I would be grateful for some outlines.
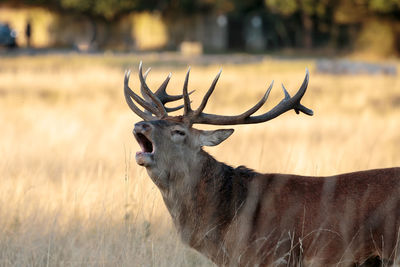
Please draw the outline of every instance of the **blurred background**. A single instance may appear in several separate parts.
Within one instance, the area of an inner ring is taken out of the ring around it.
[[[400,54],[400,2],[396,0],[301,0],[252,0],[248,1],[232,0],[112,0],[34,0],[0,0],[0,23],[7,24],[15,31],[16,40],[15,46],[22,47],[75,49],[79,51],[95,51],[109,49],[116,51],[177,51],[199,53],[238,51],[258,52],[292,50],[324,54],[356,52],[357,53],[371,53],[382,56],[391,56]]]
[[[205,149],[218,159],[233,166],[243,165],[261,172],[275,172],[322,176],[367,169],[400,166],[400,79],[398,75],[400,47],[400,0],[283,0],[250,0],[175,0],[171,1],[141,0],[0,0],[0,266],[214,266],[209,261],[196,252],[181,244],[158,190],[150,180],[145,170],[136,164],[134,156],[139,147],[131,134],[134,123],[140,120],[128,107],[123,96],[123,78],[125,69],[132,69],[130,87],[139,92],[137,68],[140,61],[152,69],[147,79],[150,88],[156,89],[171,71],[172,77],[167,90],[173,94],[180,94],[188,65],[192,66],[189,89],[197,91],[190,96],[196,107],[221,67],[224,71],[205,111],[210,113],[236,115],[253,106],[261,97],[272,80],[276,82],[269,99],[260,112],[265,112],[283,99],[282,82],[292,95],[298,90],[304,78],[306,67],[310,72],[310,84],[301,103],[314,110],[314,116],[298,115],[291,111],[271,121],[255,125],[236,126],[234,135],[217,147]]]

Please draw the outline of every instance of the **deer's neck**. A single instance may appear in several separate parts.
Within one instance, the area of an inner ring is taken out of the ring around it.
[[[202,150],[195,166],[188,166],[189,171],[181,170],[170,173],[170,181],[177,184],[171,184],[168,191],[163,192],[163,197],[167,207],[184,242],[196,249],[207,254],[212,258],[216,257],[215,253],[220,249],[229,225],[244,203],[247,196],[248,184],[255,174],[254,172],[244,167],[233,168],[216,160],[211,156]]]

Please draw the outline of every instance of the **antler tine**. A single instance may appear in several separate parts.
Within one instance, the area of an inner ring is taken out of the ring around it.
[[[292,108],[295,110],[296,114],[299,114],[301,112],[311,116],[313,115],[313,111],[312,110],[307,108],[301,104],[300,105],[300,100],[303,96],[304,95],[308,85],[309,77],[309,73],[307,67],[306,69],[306,76],[300,88],[293,98],[291,99],[296,100],[298,99],[298,101],[296,107]],[[290,100],[291,98],[284,85],[282,83],[282,88],[284,92],[285,96],[284,100]]]
[[[201,114],[205,107],[209,99],[209,98],[213,92],[217,83],[222,72],[222,67],[214,79],[209,89],[203,98],[203,99],[200,105],[196,111],[194,112],[194,116],[199,116],[197,115]]]
[[[201,113],[197,116],[192,118],[191,123],[196,123],[218,125],[224,125],[247,124],[258,123],[268,121],[284,113],[289,110],[294,109],[297,113],[302,112],[308,115],[313,115],[313,111],[300,104],[300,100],[304,95],[306,91],[308,85],[309,77],[309,73],[307,68],[306,71],[306,75],[304,80],[300,88],[296,94],[292,97],[288,94],[285,88],[283,87],[285,95],[284,99],[277,105],[269,111],[263,114],[256,116],[250,116],[255,112],[264,104],[267,99],[272,87],[273,83],[272,82],[263,98],[257,103],[254,107],[240,115],[234,116],[223,116],[205,113]]]
[[[143,91],[150,97],[153,103],[157,106],[158,112],[156,113],[157,117],[162,118],[168,115],[163,105],[159,99],[154,94],[149,88],[147,85],[143,76],[142,69],[142,62],[140,62],[139,67],[139,78],[141,83],[143,87]]]
[[[140,90],[142,95],[145,100],[151,103],[152,102],[151,99],[147,93],[145,91],[144,86],[141,82]],[[146,80],[148,75],[151,70],[151,68],[148,68],[144,74],[143,76],[144,80],[145,82]]]
[[[272,89],[274,82],[275,81],[272,81],[269,87],[264,95],[257,104],[252,107],[252,108],[238,116],[239,119],[244,119],[251,116],[253,114],[261,108],[267,100]]]
[[[166,91],[166,89],[172,75],[170,72],[169,75],[167,77],[156,92],[154,93],[160,100],[167,112],[167,113],[171,112],[176,111],[184,107],[184,105],[180,105],[176,107],[171,108],[165,107],[165,105],[166,103],[175,101],[179,100],[183,98],[183,95],[169,95]],[[189,96],[192,92],[194,91],[190,92],[189,91]]]
[[[128,83],[129,85],[130,70],[125,72],[124,81],[124,94],[126,101],[128,105],[134,113],[136,113],[138,116],[147,121],[154,120],[154,117],[149,114],[144,112],[135,105],[131,98],[131,97],[135,99],[137,102],[150,111],[154,108],[152,107],[151,107],[142,99],[137,95],[130,89]]]
[[[171,77],[171,73],[170,73],[167,78],[159,88],[154,94],[161,102],[163,105],[167,113],[175,111],[180,109],[183,108],[183,105],[178,105],[180,106],[170,108],[166,107],[165,106],[165,102],[166,103],[178,100],[183,98],[183,95],[170,95],[166,93],[166,87]],[[149,96],[145,91],[143,84],[142,84],[140,88],[141,92],[142,95],[147,102],[153,107],[154,105],[152,100]],[[143,77],[146,82],[146,80],[147,76],[151,69],[152,68],[148,68],[146,72],[144,73]],[[155,110],[153,113],[156,112],[157,114],[158,110],[156,109],[152,109]],[[190,91],[189,96],[191,93]]]
[[[188,115],[193,112],[191,108],[190,103],[191,102],[189,97],[188,90],[187,91],[189,77],[190,71],[190,67],[189,67],[187,72],[186,75],[183,87],[183,91],[184,105],[184,117]]]
[[[129,84],[129,79],[131,71],[130,70],[125,73],[125,77],[124,84],[126,91],[127,94],[131,97],[143,107],[148,111],[154,114],[158,110],[143,99],[130,89]]]
[[[183,105],[178,105],[180,106],[169,108],[170,107],[165,107],[166,110],[169,114],[169,112],[173,112],[179,110],[185,106]]]
[[[300,103],[301,98],[303,97],[305,93],[308,86],[309,78],[309,72],[307,67],[306,70],[306,75],[304,80],[299,90],[295,95],[293,98],[295,99],[298,98],[298,104],[296,108],[294,109],[297,114],[299,114],[300,111],[310,116],[314,115],[312,110],[307,108]]]
[[[154,94],[160,99],[161,103],[165,104],[165,103],[182,99],[183,95],[176,95],[178,96],[168,95],[168,92],[167,94],[166,89],[172,75],[170,72],[169,75],[167,77]]]

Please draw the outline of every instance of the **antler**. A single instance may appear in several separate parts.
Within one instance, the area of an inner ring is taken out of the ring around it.
[[[130,89],[128,83],[129,81],[130,71],[125,73],[124,86],[124,91],[126,100],[130,108],[139,116],[145,120],[168,119],[185,122],[190,125],[195,124],[228,125],[249,124],[265,122],[275,118],[284,113],[292,109],[298,114],[301,112],[311,116],[314,111],[303,106],[300,102],[306,91],[309,80],[308,68],[303,82],[300,88],[292,98],[282,83],[282,85],[285,97],[273,108],[269,111],[261,115],[251,116],[262,107],[267,100],[273,85],[273,80],[261,100],[247,111],[239,115],[233,116],[227,116],[204,113],[203,111],[210,97],[214,90],[222,71],[222,68],[214,79],[210,87],[204,97],[198,109],[192,110],[189,96],[193,91],[188,94],[188,86],[190,67],[187,71],[183,87],[183,95],[170,95],[166,93],[166,88],[171,77],[170,73],[155,93],[150,90],[146,83],[146,79],[150,69],[148,69],[143,76],[142,69],[142,62],[140,62],[139,69],[139,77],[141,84],[141,92],[144,99],[139,96]],[[184,98],[184,104],[173,108],[164,107],[166,103],[178,100]],[[168,112],[170,112],[181,109],[183,106],[184,112],[183,116],[168,116]],[[146,110],[144,111],[135,105],[132,98]]]
[[[175,111],[181,109],[183,105],[171,108],[165,107],[166,103],[175,101],[183,98],[183,95],[170,95],[166,92],[166,88],[171,77],[170,73],[155,93],[150,90],[146,83],[146,79],[150,69],[150,67],[143,76],[142,69],[142,62],[140,62],[139,67],[139,77],[141,84],[141,91],[143,98],[139,96],[130,89],[129,84],[130,71],[125,72],[124,87],[124,92],[125,98],[130,108],[139,116],[143,119],[149,121],[149,120],[162,119],[168,117],[168,112]],[[146,111],[143,111],[138,107],[135,104],[132,100],[133,99],[143,107]],[[155,117],[151,115],[154,113]]]
[[[313,115],[313,111],[307,108],[300,103],[301,98],[304,96],[308,85],[309,77],[308,69],[306,69],[306,76],[298,92],[292,97],[289,94],[283,85],[282,86],[285,96],[281,102],[269,111],[263,114],[255,116],[250,116],[253,114],[263,106],[268,97],[273,85],[273,81],[260,101],[254,106],[242,114],[234,116],[226,116],[203,113],[205,107],[210,96],[214,90],[222,70],[218,73],[204,97],[198,109],[194,111],[191,109],[189,96],[187,93],[187,86],[190,68],[187,73],[183,89],[184,102],[184,112],[183,119],[191,125],[196,123],[199,124],[226,125],[248,124],[265,122],[275,118],[289,110],[294,109],[297,114],[302,112],[308,115]]]

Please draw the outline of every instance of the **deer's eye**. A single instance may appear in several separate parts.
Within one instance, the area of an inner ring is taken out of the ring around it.
[[[174,130],[173,129],[172,134],[177,135],[184,136],[187,134],[183,131],[178,130]]]

